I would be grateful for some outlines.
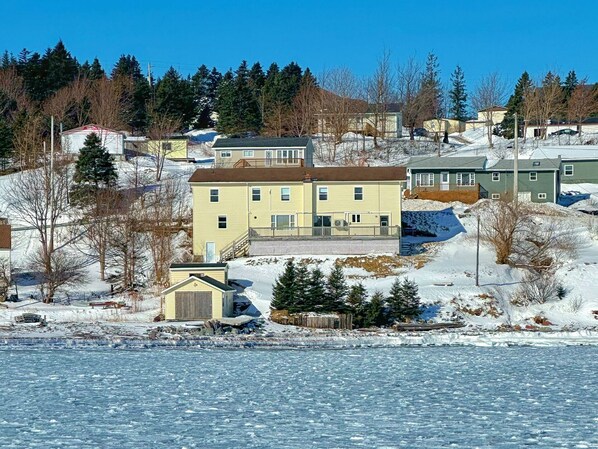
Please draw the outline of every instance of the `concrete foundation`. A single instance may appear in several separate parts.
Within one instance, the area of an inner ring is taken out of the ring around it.
[[[400,239],[357,239],[335,240],[332,239],[328,240],[252,240],[249,247],[249,256],[273,256],[296,255],[358,255],[392,253],[400,253]]]

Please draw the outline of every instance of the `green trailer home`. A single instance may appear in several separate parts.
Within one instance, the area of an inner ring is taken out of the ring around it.
[[[548,159],[520,159],[518,163],[518,197],[520,201],[529,201],[539,203],[556,203],[560,194],[560,169],[561,163],[560,159]],[[501,160],[494,164],[488,164],[485,170],[477,176],[481,187],[486,194],[486,198],[509,201],[513,199],[514,185],[514,160]]]
[[[411,157],[407,165],[407,186],[409,190],[408,195],[413,198],[428,199],[440,201],[460,201],[466,203],[475,203],[480,197],[484,197],[478,178],[485,168],[487,161],[486,156],[458,157],[417,156]]]
[[[598,184],[598,145],[569,145],[565,146],[546,147],[535,150],[531,157],[541,156],[561,160],[560,169],[560,182],[563,184],[572,184],[587,183]]]

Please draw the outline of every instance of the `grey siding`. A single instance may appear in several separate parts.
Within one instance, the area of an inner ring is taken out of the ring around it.
[[[537,181],[530,181],[530,171],[520,171],[518,177],[518,189],[520,193],[527,192],[531,192],[531,201],[539,203],[556,202],[560,193],[558,172],[544,171],[537,171]],[[497,181],[492,181],[492,175],[493,171],[490,169],[487,171],[479,174],[477,180],[480,184],[482,193],[488,198],[492,198],[492,194],[496,194],[500,195],[500,199],[508,200],[512,199],[514,184],[514,172],[508,172],[500,171],[500,179]],[[542,193],[546,194],[546,199],[538,198]]]
[[[560,172],[561,178],[561,182],[565,184],[572,183],[598,183],[598,160],[575,160],[569,161],[563,160],[561,163],[561,168]],[[573,165],[573,175],[569,176],[565,175],[565,165]]]

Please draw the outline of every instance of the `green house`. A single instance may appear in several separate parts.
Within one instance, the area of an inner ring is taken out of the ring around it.
[[[523,159],[518,161],[518,194],[519,200],[541,203],[551,202],[556,203],[560,194],[560,159]],[[512,200],[514,187],[514,160],[501,160],[493,165],[488,164],[485,171],[478,175],[481,188],[485,193],[487,198],[493,199]]]
[[[560,182],[563,184],[570,184],[589,183],[598,184],[598,146],[578,145],[565,146],[541,148],[535,151],[531,156],[541,156],[561,160],[560,171]]]

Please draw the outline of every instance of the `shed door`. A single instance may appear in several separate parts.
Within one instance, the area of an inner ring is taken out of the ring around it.
[[[208,319],[212,319],[212,292],[175,292],[175,319],[180,320],[187,320]]]

